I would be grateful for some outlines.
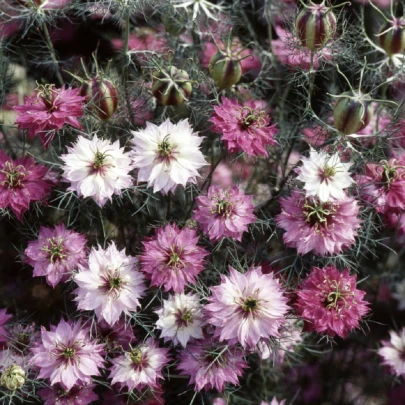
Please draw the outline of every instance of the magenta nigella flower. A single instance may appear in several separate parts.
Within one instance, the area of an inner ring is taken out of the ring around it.
[[[405,347],[405,328],[402,328],[398,333],[392,330],[390,332],[390,341],[384,340],[382,342],[383,346],[378,350],[378,354],[383,358],[383,364],[389,367],[390,371],[394,374],[398,376],[405,376],[405,361],[404,357]]]
[[[102,320],[96,324],[94,334],[91,330],[91,334],[96,336],[99,341],[105,345],[105,351],[111,356],[113,352],[120,348],[128,350],[131,344],[135,340],[135,336],[132,327],[123,319],[121,319],[112,326],[109,325],[106,321]]]
[[[0,346],[8,341],[8,335],[5,329],[4,330],[4,326],[12,317],[12,315],[11,314],[7,314],[7,309],[1,309],[0,312]]]
[[[39,232],[38,239],[34,241],[30,241],[25,251],[28,263],[35,268],[33,274],[35,277],[46,276],[47,283],[54,288],[61,281],[66,281],[77,267],[85,264],[87,251],[86,246],[86,237],[71,230],[67,230],[64,224],[60,224],[53,228],[41,227]]]
[[[234,346],[230,347],[221,345],[215,340],[207,339],[203,341],[198,341],[189,345],[181,353],[178,366],[181,375],[190,375],[190,383],[195,385],[195,391],[208,390],[215,389],[221,393],[224,389],[226,383],[231,383],[239,386],[239,378],[243,373],[244,369],[249,367],[244,359],[244,351],[238,346]]]
[[[32,139],[38,134],[43,145],[47,149],[55,134],[55,131],[60,130],[66,123],[76,128],[83,129],[77,118],[83,115],[83,102],[86,98],[79,95],[81,89],[74,89],[62,87],[61,89],[56,89],[53,84],[44,86],[39,86],[39,90],[35,97],[26,97],[24,105],[13,107],[18,113],[16,121],[20,129],[28,129],[28,137]]]
[[[220,341],[227,340],[232,344],[237,340],[244,348],[256,346],[261,338],[268,338],[272,336],[279,336],[278,328],[286,321],[285,316],[289,309],[287,305],[288,300],[284,295],[278,280],[274,278],[273,273],[263,274],[261,267],[251,268],[244,275],[231,267],[229,277],[221,276],[221,285],[211,287],[212,295],[209,299],[209,304],[205,306],[207,322],[216,327],[215,336],[218,336]]]
[[[158,347],[158,343],[152,338],[148,338],[145,342],[137,346],[114,360],[110,375],[112,379],[112,384],[120,383],[122,386],[126,386],[130,390],[136,389],[140,392],[144,387],[159,388],[158,379],[164,378],[161,372],[162,368],[168,363],[169,358],[168,353],[169,349]]]
[[[300,190],[294,189],[290,197],[280,199],[282,211],[276,218],[278,226],[286,231],[283,237],[284,242],[288,247],[297,248],[299,254],[305,254],[311,251],[318,255],[337,254],[353,245],[357,234],[357,229],[360,227],[361,221],[357,216],[359,213],[359,208],[355,199],[346,195],[340,201],[332,200],[322,203],[316,198],[310,197],[306,198]]]
[[[270,115],[266,112],[264,103],[260,101],[252,100],[247,101],[242,104],[235,100],[222,97],[220,106],[214,106],[214,112],[212,117],[209,121],[213,122],[213,129],[215,132],[222,133],[222,140],[224,141],[229,153],[238,152],[244,152],[249,155],[254,156],[268,156],[266,146],[276,144],[274,137],[278,132],[275,125],[270,125]]]
[[[66,391],[62,386],[58,384],[52,387],[43,388],[39,392],[40,397],[44,401],[44,405],[87,405],[99,399],[97,394],[95,394],[93,390],[96,386],[92,383],[86,385],[74,385],[71,389]]]
[[[204,233],[208,234],[210,241],[215,242],[224,237],[229,237],[241,241],[243,232],[248,231],[248,225],[256,221],[256,217],[253,213],[254,207],[252,203],[252,196],[248,196],[236,186],[224,190],[214,185],[209,188],[207,196],[201,196],[196,198],[197,204],[197,208],[194,214],[194,219],[198,221]]]
[[[356,283],[357,275],[349,275],[349,269],[345,269],[341,273],[334,265],[323,268],[313,267],[311,272],[307,278],[302,282],[297,291],[298,299],[296,306],[298,315],[308,322],[306,326],[308,330],[316,331],[320,333],[325,333],[331,336],[337,335],[343,338],[353,329],[359,327],[359,322],[364,315],[369,311],[368,307],[369,303],[363,300],[366,293],[356,288]]]
[[[357,176],[357,181],[360,187],[360,196],[369,202],[375,207],[376,211],[383,214],[395,211],[401,211],[405,210],[405,155],[398,158],[391,159],[388,161],[382,161],[377,164],[367,164],[363,175]]]
[[[35,163],[34,159],[30,157],[24,157],[13,160],[2,151],[0,149],[0,209],[10,208],[21,222],[24,213],[28,210],[31,202],[44,200],[47,196],[51,188],[51,182],[45,179],[48,172],[47,168],[41,165]]]
[[[171,290],[178,293],[183,292],[185,286],[190,283],[195,283],[197,275],[203,270],[204,262],[203,258],[209,254],[205,249],[197,245],[198,241],[198,237],[195,230],[186,228],[179,229],[176,224],[171,225],[169,224],[164,227],[157,229],[155,236],[142,243],[144,247],[140,260],[142,265],[142,269],[151,279],[151,286],[163,287],[166,292]]]
[[[100,376],[99,367],[103,367],[103,358],[101,354],[103,351],[103,345],[94,343],[89,337],[89,329],[83,326],[80,321],[75,323],[68,321],[61,320],[57,326],[51,325],[49,332],[43,326],[41,329],[42,343],[36,347],[31,349],[34,354],[32,361],[34,365],[40,369],[38,378],[49,378],[52,385],[59,383],[68,391],[75,385],[79,383],[86,384],[91,382],[91,376]]]

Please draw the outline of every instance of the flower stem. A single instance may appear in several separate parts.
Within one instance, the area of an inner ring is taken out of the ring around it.
[[[44,33],[46,42],[51,56],[54,67],[55,73],[60,86],[63,86],[64,82],[64,81],[59,71],[59,65],[56,56],[55,50],[53,45],[51,39],[48,29],[45,22],[42,25],[42,29]]]

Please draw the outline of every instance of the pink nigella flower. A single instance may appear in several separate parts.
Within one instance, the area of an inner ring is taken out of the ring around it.
[[[215,242],[224,237],[229,237],[234,239],[240,241],[244,232],[248,230],[248,225],[255,222],[256,218],[253,212],[252,196],[248,196],[236,186],[224,190],[214,185],[209,188],[207,196],[201,196],[196,198],[197,208],[194,213],[194,219],[198,221],[204,233],[208,234],[210,241]]]
[[[73,386],[70,390],[65,390],[64,387],[58,384],[52,387],[43,388],[39,392],[40,397],[44,401],[44,405],[87,405],[99,399],[97,394],[93,391],[96,386],[92,383],[86,385],[77,385]]]
[[[367,164],[363,175],[357,176],[357,181],[360,187],[360,196],[369,202],[375,207],[376,211],[383,214],[388,213],[392,213],[392,211],[401,211],[405,210],[405,155],[398,158],[393,158],[388,161],[382,161],[377,164]]]
[[[364,315],[369,311],[368,302],[363,300],[366,293],[356,288],[356,283],[357,275],[349,275],[349,269],[345,269],[341,273],[334,265],[323,268],[313,267],[311,272],[307,278],[302,282],[297,291],[298,299],[296,304],[297,312],[307,323],[307,329],[332,336],[338,335],[343,338],[353,329],[359,327],[359,322]]]
[[[76,128],[83,129],[77,118],[83,115],[83,102],[86,98],[79,95],[81,89],[74,89],[62,87],[61,89],[57,89],[52,85],[41,86],[35,97],[26,97],[24,105],[13,107],[18,113],[16,121],[20,129],[28,129],[28,137],[32,139],[38,134],[43,145],[47,149],[54,136],[56,131],[60,130],[66,123]]]
[[[196,282],[196,277],[203,269],[204,263],[204,259],[209,253],[203,248],[197,245],[198,241],[198,237],[195,230],[187,228],[179,229],[176,224],[171,225],[169,224],[164,227],[157,229],[155,236],[144,242],[143,243],[143,252],[140,258],[142,269],[151,279],[151,286],[163,287],[166,292],[171,290],[175,292],[181,293],[187,284]]]
[[[274,278],[273,273],[263,275],[261,267],[251,268],[244,275],[231,267],[229,277],[221,276],[221,285],[211,287],[212,295],[209,299],[209,304],[205,306],[207,322],[215,326],[215,336],[218,336],[220,341],[226,340],[232,343],[237,341],[245,348],[255,346],[261,338],[267,338],[279,335],[278,328],[286,321],[285,316],[289,309],[287,305],[288,300],[284,295],[278,280]]]
[[[278,401],[276,397],[273,397],[272,401],[270,403],[263,401],[262,400],[261,405],[285,405],[286,400],[285,399],[280,401]]]
[[[89,329],[83,326],[79,320],[77,323],[62,321],[56,326],[51,325],[50,332],[43,327],[41,329],[42,343],[36,347],[31,349],[34,353],[33,364],[40,369],[38,378],[49,378],[52,385],[59,383],[68,391],[75,385],[79,383],[86,384],[91,382],[91,376],[100,376],[99,368],[103,366],[103,358],[101,354],[103,351],[103,345],[92,342],[89,337]]]
[[[383,358],[383,364],[389,367],[390,371],[394,374],[398,376],[405,376],[405,361],[404,357],[405,349],[405,328],[402,328],[398,333],[394,331],[390,330],[390,341],[384,340],[382,342],[383,346],[378,350],[378,354]]]
[[[78,309],[83,310],[94,310],[99,320],[104,320],[111,326],[115,324],[123,313],[130,316],[130,311],[136,311],[140,305],[139,300],[143,295],[146,288],[144,284],[144,276],[137,268],[138,260],[134,257],[125,255],[125,249],[119,251],[113,241],[105,251],[99,246],[98,250],[93,248],[89,256],[88,268],[80,268],[80,272],[75,275],[74,280],[79,287],[74,291],[77,296],[74,300],[78,302]]]
[[[12,315],[11,314],[7,314],[7,309],[1,309],[0,312],[0,346],[8,341],[8,335],[4,327],[4,326],[12,317]]]
[[[111,352],[113,352],[120,348],[128,350],[131,344],[135,339],[133,328],[122,318],[111,327],[106,321],[102,320],[96,324],[95,331],[91,331],[91,334],[96,336],[99,341],[105,345],[105,351],[111,356]]]
[[[45,167],[35,163],[34,159],[30,157],[24,157],[13,160],[2,151],[0,149],[0,209],[10,208],[21,222],[24,213],[28,210],[31,202],[40,201],[44,200],[49,194],[51,187],[51,183],[45,178],[49,170]]]
[[[212,117],[209,121],[213,122],[213,129],[215,132],[222,133],[222,140],[224,141],[229,153],[238,152],[244,152],[249,155],[254,156],[268,156],[266,146],[276,144],[274,137],[278,132],[275,125],[270,125],[270,115],[265,111],[265,107],[262,102],[253,100],[247,101],[242,104],[235,100],[222,97],[220,106],[214,106],[214,112]]]
[[[28,263],[35,268],[33,274],[35,277],[46,276],[47,283],[54,288],[61,281],[66,281],[77,267],[84,264],[86,260],[86,237],[71,230],[67,230],[64,224],[60,224],[53,228],[41,227],[39,232],[38,239],[34,241],[30,241],[25,251]]]
[[[286,231],[283,237],[284,242],[288,247],[297,248],[299,254],[305,254],[311,251],[318,255],[337,254],[353,245],[357,234],[357,230],[360,226],[361,220],[357,217],[359,213],[359,207],[355,199],[346,195],[340,201],[332,200],[322,203],[316,198],[308,197],[307,199],[302,192],[296,189],[292,191],[292,196],[280,199],[282,211],[276,218],[278,226]]]
[[[168,349],[158,347],[158,343],[152,338],[148,338],[145,342],[137,346],[130,351],[126,352],[113,361],[113,365],[111,368],[110,378],[112,378],[112,384],[120,383],[121,386],[126,386],[130,390],[136,389],[140,392],[144,387],[159,388],[158,379],[164,378],[161,372],[162,368],[169,362]]]
[[[207,339],[203,341],[198,341],[189,345],[182,352],[177,367],[180,371],[181,375],[190,375],[190,383],[195,385],[195,391],[216,389],[219,393],[223,391],[226,383],[231,383],[239,386],[239,378],[243,373],[244,369],[249,367],[244,359],[244,354],[242,348],[235,346],[230,347],[221,345],[215,340]]]

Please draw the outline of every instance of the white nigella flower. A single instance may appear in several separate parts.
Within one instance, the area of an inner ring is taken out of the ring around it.
[[[382,340],[382,347],[378,350],[378,354],[383,358],[383,365],[390,367],[392,372],[399,376],[405,376],[405,361],[404,357],[405,347],[405,328],[402,328],[397,334],[394,330],[389,331],[390,335],[390,340]]]
[[[75,292],[79,310],[94,310],[97,316],[98,320],[104,320],[112,327],[119,319],[122,313],[130,315],[130,311],[136,311],[140,304],[139,300],[143,295],[146,288],[144,284],[144,274],[137,269],[138,260],[134,257],[125,255],[125,250],[119,251],[113,242],[106,250],[93,248],[89,256],[88,268],[82,268],[80,265],[80,271],[75,275],[74,280],[78,286]]]
[[[199,148],[203,138],[194,133],[187,119],[183,120],[176,124],[172,124],[169,119],[158,126],[147,121],[146,128],[138,131],[132,131],[133,136],[133,159],[135,167],[139,168],[138,177],[138,181],[147,181],[149,187],[153,187],[153,192],[161,191],[164,194],[174,190],[178,184],[185,186],[187,182],[195,183],[196,179],[199,175],[198,170],[207,164]]]
[[[352,163],[341,163],[338,153],[331,155],[323,151],[318,152],[311,148],[309,158],[302,157],[303,164],[301,168],[297,179],[305,183],[304,187],[307,196],[318,196],[321,202],[326,202],[333,198],[338,200],[344,198],[345,194],[343,190],[351,186],[354,181],[351,177],[349,171]]]
[[[210,10],[215,10],[220,11],[224,8],[220,5],[214,4],[207,0],[172,0],[174,8],[186,8],[190,7],[193,11],[193,15],[192,20],[194,21],[200,11],[203,11],[207,17],[216,20],[218,20],[212,13]]]
[[[70,191],[76,191],[79,196],[88,197],[92,197],[101,208],[109,199],[110,201],[113,194],[121,195],[121,190],[127,188],[132,185],[132,177],[128,174],[133,168],[129,153],[124,153],[124,148],[120,148],[119,141],[112,143],[108,140],[99,139],[96,134],[92,139],[87,139],[83,136],[79,136],[76,142],[72,147],[68,147],[68,153],[61,156],[64,163],[63,167],[64,171],[63,176],[65,180],[71,182]]]
[[[165,341],[172,340],[175,344],[179,343],[185,348],[190,338],[199,339],[203,339],[202,326],[204,325],[203,316],[200,303],[199,302],[199,296],[196,294],[186,294],[182,293],[180,294],[170,295],[168,299],[163,301],[163,307],[155,312],[158,314],[159,318],[156,324],[157,328],[161,330],[161,337],[165,338]]]
[[[395,291],[392,295],[398,302],[398,310],[400,311],[405,310],[405,278],[404,280],[400,282],[395,285]]]

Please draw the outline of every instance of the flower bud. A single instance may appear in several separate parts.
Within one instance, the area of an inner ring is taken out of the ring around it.
[[[188,73],[173,66],[171,66],[167,71],[163,70],[154,72],[153,76],[154,78],[152,88],[152,93],[161,104],[165,106],[175,106],[180,105],[185,101],[187,101],[192,92],[192,85]]]
[[[391,55],[401,53],[405,50],[405,21],[401,18],[395,18],[388,22],[381,27],[379,34],[379,38],[380,44],[387,54],[391,56]]]
[[[16,389],[20,388],[24,385],[25,381],[25,371],[19,366],[15,364],[11,364],[10,366],[4,369],[1,375],[0,380],[0,385],[11,391],[15,391]]]
[[[101,77],[97,77],[92,79],[82,85],[80,95],[86,97],[88,103],[90,103],[101,120],[109,120],[117,109],[118,105],[118,93],[116,88],[111,81]]]
[[[229,88],[238,83],[240,79],[242,74],[242,70],[240,61],[232,58],[230,55],[227,55],[222,52],[218,52],[211,58],[209,66],[209,71],[216,84],[220,89]]]
[[[337,130],[346,135],[354,134],[365,128],[370,122],[374,113],[370,95],[356,94],[350,92],[346,92],[341,95],[347,97],[339,97],[334,108],[334,125]]]
[[[298,14],[295,22],[297,35],[303,46],[313,51],[315,51],[323,48],[327,42],[331,39],[335,32],[336,28],[336,16],[330,8],[326,7],[324,3],[318,4],[311,3]]]

